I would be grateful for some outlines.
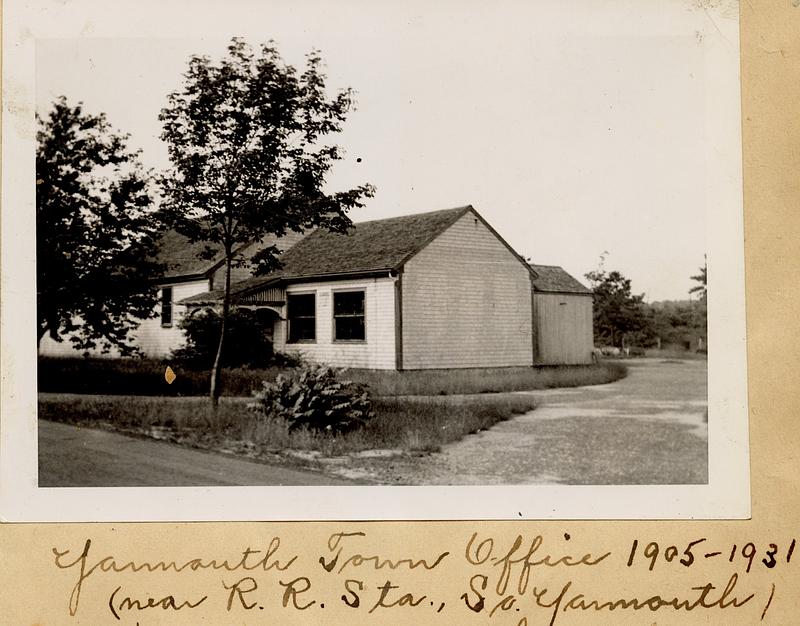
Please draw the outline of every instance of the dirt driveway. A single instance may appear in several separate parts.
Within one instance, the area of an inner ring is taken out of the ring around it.
[[[380,475],[373,477],[382,483],[419,485],[430,484],[473,485],[502,484],[702,484],[708,481],[707,411],[707,362],[702,360],[674,360],[643,359],[627,361],[629,372],[627,378],[607,385],[533,392],[540,404],[535,411],[496,425],[487,431],[469,436],[435,454],[411,460],[398,460],[389,468],[375,468]]]

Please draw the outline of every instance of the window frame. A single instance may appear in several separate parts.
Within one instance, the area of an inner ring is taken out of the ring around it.
[[[355,287],[353,288],[344,288],[332,290],[331,301],[331,314],[332,328],[331,335],[333,343],[352,344],[367,344],[367,330],[366,299],[367,291],[366,287]],[[361,293],[363,297],[363,311],[361,315],[336,315],[336,306],[335,301],[337,294],[344,293]],[[336,334],[337,328],[336,322],[337,318],[357,318],[359,317],[363,319],[363,325],[364,335],[362,339],[339,339]]]
[[[165,286],[161,288],[161,296],[160,305],[161,309],[160,314],[161,328],[169,328],[173,326],[174,320],[174,294],[172,286]],[[165,313],[168,309],[169,313],[169,319],[165,320]]]
[[[313,344],[317,343],[318,299],[316,290],[309,291],[286,292],[286,345],[309,344]],[[310,318],[314,320],[314,339],[306,339],[292,340],[292,320],[290,314],[291,308],[290,303],[290,299],[296,296],[313,296],[314,300],[314,312],[313,316],[298,316],[302,319],[308,319]]]

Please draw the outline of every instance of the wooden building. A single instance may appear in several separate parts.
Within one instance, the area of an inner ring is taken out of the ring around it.
[[[471,206],[360,223],[345,235],[317,229],[282,255],[283,269],[272,275],[240,282],[233,288],[236,306],[252,306],[271,309],[275,315],[274,349],[334,365],[375,369],[414,369],[532,365],[533,337],[531,282],[536,274]],[[191,308],[217,305],[222,295],[220,290],[188,297],[180,303]]]
[[[472,206],[358,223],[345,235],[321,229],[280,240],[282,270],[263,277],[233,275],[232,301],[235,306],[254,308],[272,321],[274,348],[278,351],[302,355],[311,360],[343,367],[396,370],[517,366],[591,362],[591,293],[559,268],[528,265]],[[144,321],[135,338],[145,355],[163,358],[184,342],[178,323],[182,316],[219,306],[222,299],[221,259],[198,261],[197,251],[173,234],[165,237],[164,261],[171,268],[161,281],[162,298],[154,319]],[[244,257],[276,241],[268,241],[239,250]],[[589,343],[585,343],[587,324]]]
[[[592,291],[583,285],[559,266],[530,265],[537,276],[533,281],[533,304],[536,323],[537,348],[535,355],[535,364],[580,364],[591,363],[591,356],[593,348],[593,332]]]

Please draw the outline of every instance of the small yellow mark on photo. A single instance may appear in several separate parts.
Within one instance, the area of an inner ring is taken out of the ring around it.
[[[171,367],[167,366],[166,368],[165,375],[165,379],[168,384],[172,384],[177,377]]]

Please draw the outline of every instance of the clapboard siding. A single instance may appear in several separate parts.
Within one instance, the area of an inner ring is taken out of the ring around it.
[[[532,322],[530,273],[520,260],[472,212],[468,212],[405,264],[402,279],[402,349],[404,369],[532,365]]]
[[[185,335],[179,326],[181,321],[186,314],[186,306],[174,304],[185,298],[205,292],[209,289],[209,281],[206,279],[170,285],[166,284],[160,287],[172,287],[173,313],[171,326],[165,327],[161,326],[161,306],[160,302],[156,305],[155,310],[156,317],[144,321],[134,334],[136,344],[147,357],[158,358],[167,356],[175,349],[185,344]]]
[[[185,313],[185,307],[174,304],[182,299],[208,290],[209,284],[208,279],[195,281],[162,285],[166,287],[172,287],[173,293],[173,324],[168,327],[161,327],[161,307],[159,290],[159,301],[154,310],[155,317],[142,321],[138,328],[130,334],[132,343],[138,347],[145,356],[154,358],[167,357],[171,351],[183,345],[186,337],[179,327],[179,323]],[[68,338],[59,343],[45,336],[40,344],[39,351],[40,356],[81,357],[85,352],[75,350]],[[98,350],[91,350],[88,355],[95,357],[119,357],[118,351],[114,350],[104,354]]]
[[[286,294],[312,292],[316,294],[316,343],[287,343],[286,306],[281,308],[281,318],[276,324],[275,335],[275,349],[286,353],[302,355],[310,360],[335,366],[376,369],[395,369],[395,291],[394,280],[388,278],[336,281],[294,284],[287,287]],[[365,289],[365,309],[366,341],[362,343],[342,343],[333,341],[333,292],[340,289]]]
[[[592,296],[546,293],[536,293],[534,297],[538,339],[538,355],[537,362],[545,364],[575,364],[590,363],[593,346],[592,311]]]

